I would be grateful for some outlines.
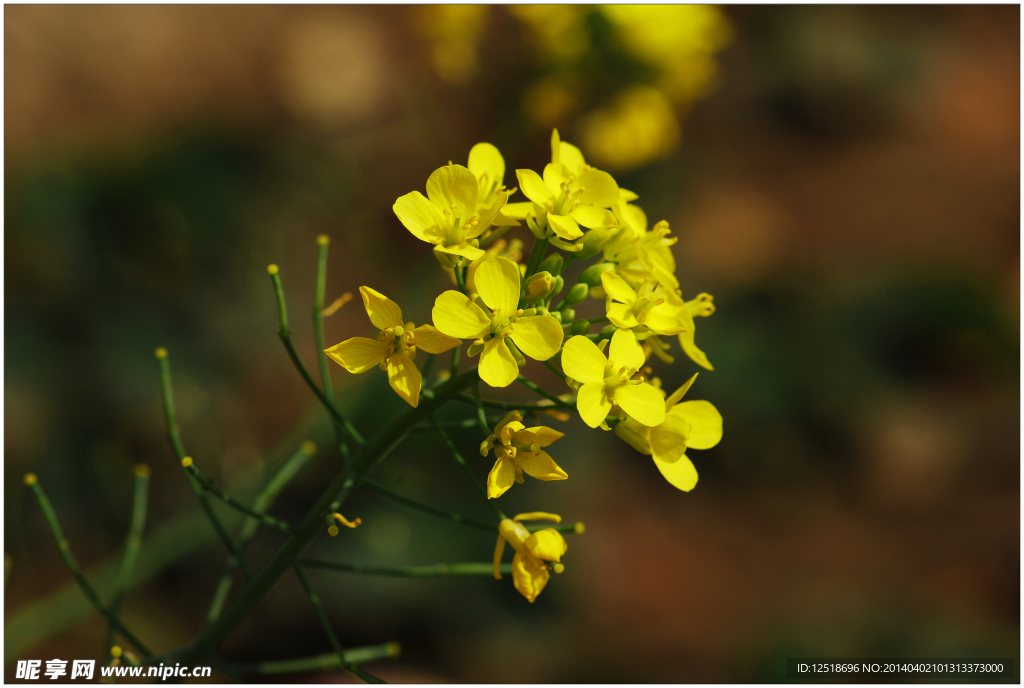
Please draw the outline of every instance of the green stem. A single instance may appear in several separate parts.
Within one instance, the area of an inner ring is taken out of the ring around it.
[[[323,331],[323,313],[325,297],[328,250],[330,239],[327,235],[322,235],[317,238],[318,248],[318,254],[314,305],[312,314],[314,334],[323,391],[326,398],[332,406],[336,406],[336,399],[325,350],[325,343]],[[332,414],[332,422],[334,429],[336,442],[340,447],[345,446],[341,450],[343,457],[348,457],[349,451],[347,440],[344,433],[344,427]]]
[[[466,294],[466,275],[463,268],[457,264],[453,269],[456,279],[458,288],[461,293]]]
[[[325,395],[313,380],[298,355],[290,336],[290,331],[288,325],[286,308],[282,285],[276,266],[272,266],[271,277],[277,301],[280,329],[278,334],[295,366],[303,379],[335,421],[341,424],[350,438],[361,446],[366,442],[361,435]]]
[[[479,245],[480,248],[484,248],[502,236],[513,227],[512,225],[507,225],[493,229],[487,237],[480,240]]]
[[[196,480],[203,489],[213,495],[226,505],[259,521],[268,526],[284,531],[290,531],[294,529],[286,522],[255,510],[246,506],[215,487],[211,479],[201,472],[192,460],[184,466],[186,471]]]
[[[161,383],[166,422],[170,441],[188,481],[212,527],[232,556],[237,560],[245,575],[251,579],[253,575],[253,571],[242,557],[238,546],[227,532],[219,518],[213,510],[202,487],[188,471],[183,469],[187,455],[180,436],[180,430],[177,422],[172,390],[169,361],[166,349],[160,348],[156,352],[161,368]]]
[[[437,355],[435,354],[429,354],[422,370],[421,375],[423,387],[428,387],[428,379]]]
[[[150,470],[148,466],[141,464],[134,469],[133,507],[128,535],[126,539],[124,555],[114,585],[110,606],[112,616],[119,617],[122,604],[141,547],[146,518]],[[116,643],[117,633],[113,625],[109,626],[105,650],[110,660],[109,650]]]
[[[38,502],[54,538],[59,553],[69,571],[80,587],[82,591],[99,613],[105,617],[110,624],[114,628],[141,653],[148,657],[153,653],[130,631],[126,629],[117,616],[110,611],[102,602],[95,590],[82,573],[75,559],[70,551],[68,542],[64,535],[56,515],[48,498],[44,492],[35,474],[26,474],[25,483],[32,491]]]
[[[547,410],[555,408],[556,404],[538,403],[520,403],[518,404],[484,399],[480,402],[485,408],[489,408],[501,410],[517,410],[527,412],[534,412]],[[473,397],[467,394],[460,394],[453,397],[457,400],[466,403],[475,405],[477,402]],[[477,420],[473,420],[472,424],[476,424]]]
[[[479,375],[475,366],[438,387],[433,398],[420,400],[420,406],[408,408],[370,439],[350,465],[338,473],[291,536],[216,620],[206,628],[193,644],[176,654],[182,662],[188,661],[196,665],[214,650],[247,615],[268,590],[273,586],[323,529],[325,516],[338,510],[351,492],[404,438],[410,429],[467,386]]]
[[[558,406],[569,409],[575,409],[575,404],[561,399],[557,396],[541,388],[531,381],[519,374],[517,381],[533,391],[551,401]]]
[[[334,652],[305,658],[232,665],[234,670],[244,674],[279,674],[292,673],[339,668],[342,663]],[[396,641],[386,644],[348,649],[344,654],[344,662],[353,665],[382,659],[395,658],[400,655],[401,647]]]
[[[477,418],[470,418],[457,421],[446,421],[438,423],[439,427],[457,429],[467,429],[473,427],[478,426],[479,422]],[[430,432],[434,432],[433,427],[429,424],[419,424],[410,431],[413,433]],[[501,416],[496,416],[485,419],[490,426],[494,425],[501,420]]]
[[[469,477],[474,486],[483,499],[491,506],[499,520],[505,520],[506,517],[494,500],[488,499],[487,492],[469,467],[465,460],[461,455],[448,435],[436,422],[431,415],[429,420],[434,428],[436,433],[454,459],[464,470]]]
[[[329,569],[359,574],[404,577],[437,577],[460,576],[493,576],[493,564],[489,562],[483,563],[444,563],[431,565],[392,567],[374,566],[317,560],[304,560],[305,565],[309,567]],[[512,574],[511,563],[501,564],[501,573],[506,574]]]
[[[325,631],[335,655],[338,659],[341,666],[347,671],[368,683],[384,683],[379,679],[372,676],[351,664],[345,661],[345,652],[333,629],[329,619],[305,567],[301,561],[295,561],[295,570]]]
[[[386,498],[406,506],[440,518],[452,521],[467,526],[493,533],[497,531],[497,525],[488,524],[461,516],[461,514],[445,512],[423,504],[419,503],[397,494],[367,479],[362,484]]]
[[[455,378],[458,373],[459,362],[460,358],[461,343],[452,349],[452,353],[450,367],[450,378]]]
[[[592,324],[596,324],[605,322],[609,322],[607,316],[598,317],[587,319],[577,319],[572,322],[563,324],[563,329],[571,329],[572,325],[576,322],[586,322]]]
[[[477,419],[479,426],[485,437],[492,435],[483,405],[480,390],[480,383],[478,379],[473,386],[473,395],[477,410]]]
[[[272,505],[278,495],[316,452],[316,446],[311,442],[306,441],[292,456],[270,481],[254,502],[253,510],[262,514]],[[207,623],[212,622],[220,613],[231,589],[237,564],[234,560],[229,560],[216,591],[207,615]],[[260,520],[250,517],[243,523],[238,540],[241,551],[257,532]]]
[[[542,362],[545,367],[546,367],[564,382],[566,378],[565,374],[561,371],[548,360]]]

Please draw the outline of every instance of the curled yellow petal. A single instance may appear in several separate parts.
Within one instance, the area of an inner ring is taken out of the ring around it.
[[[517,552],[513,560],[512,567],[513,579],[515,587],[531,604],[545,587],[549,579],[549,572],[547,567],[537,558]]]
[[[594,168],[590,168],[582,172],[579,177],[579,185],[583,192],[579,198],[581,204],[596,206],[602,208],[610,208],[619,199],[619,188],[613,177],[608,173]]]
[[[564,437],[564,433],[545,426],[538,426],[527,428],[515,433],[515,441],[520,444],[527,445],[537,444],[540,447],[545,447],[550,445],[559,439]]]
[[[707,401],[695,400],[680,403],[673,408],[673,415],[677,414],[690,424],[688,447],[695,449],[708,449],[718,444],[722,437],[722,417],[714,405]]]
[[[555,463],[551,456],[542,450],[535,452],[518,452],[514,462],[528,475],[539,480],[550,481],[567,479],[567,473]]]
[[[387,370],[390,386],[398,395],[413,407],[418,406],[418,400],[421,388],[422,376],[418,369],[405,353],[395,353],[387,359]]]
[[[499,458],[493,466],[488,476],[487,483],[487,495],[489,499],[494,499],[499,497],[507,491],[513,484],[515,477],[515,468],[511,459]]]
[[[493,574],[495,579],[502,580],[501,570],[501,561],[504,551],[506,539],[499,534],[496,545],[495,551],[493,557]]]
[[[535,203],[543,207],[553,205],[556,199],[540,175],[532,170],[526,169],[517,169],[516,174],[519,182],[519,186],[525,196]]]
[[[547,528],[534,533],[524,542],[524,552],[538,558],[550,561],[560,561],[561,556],[567,551],[567,544],[563,536],[557,531],[551,528]]]
[[[547,512],[526,512],[514,516],[512,520],[518,522],[528,520],[545,520],[552,521],[559,524],[562,520],[560,515]]]
[[[667,481],[680,490],[688,492],[694,488],[698,480],[698,475],[692,463],[684,453],[675,462],[666,462],[655,459],[654,463]]]

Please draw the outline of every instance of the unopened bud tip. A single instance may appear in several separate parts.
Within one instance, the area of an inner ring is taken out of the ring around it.
[[[155,354],[156,358],[161,359],[166,358],[168,354],[167,348],[160,347],[155,350]]]
[[[133,470],[133,474],[141,478],[148,478],[150,475],[150,468],[147,464],[141,463],[135,466]]]
[[[267,268],[267,272],[271,275],[276,275],[279,271],[279,267],[275,264],[270,264]]]
[[[193,459],[190,457],[186,456],[181,460],[181,464],[183,468],[187,468],[193,464]]]
[[[23,479],[25,486],[31,486],[37,483],[37,478],[36,474],[32,473],[26,473]]]
[[[329,245],[330,241],[330,236],[323,234],[317,237],[317,241],[318,245],[324,246]]]

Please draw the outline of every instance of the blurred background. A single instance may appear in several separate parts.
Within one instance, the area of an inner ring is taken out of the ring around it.
[[[689,398],[712,400],[726,420],[721,445],[692,455],[701,479],[691,494],[670,487],[645,455],[574,420],[556,458],[573,478],[560,484],[532,481],[504,497],[506,511],[545,509],[587,524],[584,536],[570,536],[565,570],[531,606],[505,580],[373,578],[316,570],[313,578],[346,647],[399,640],[404,656],[366,667],[390,682],[756,682],[785,680],[785,657],[1017,657],[1020,643],[1019,7],[545,7],[6,6],[5,13],[5,550],[12,564],[5,597],[5,669],[24,658],[100,658],[106,628],[71,582],[21,475],[34,470],[51,497],[76,557],[93,577],[119,559],[131,509],[131,466],[143,461],[153,468],[147,538],[124,620],[158,652],[187,643],[198,633],[225,560],[164,438],[155,347],[169,348],[184,443],[208,476],[247,496],[308,437],[324,448],[281,496],[274,513],[297,521],[338,467],[326,418],[279,343],[267,263],[279,263],[300,355],[315,368],[311,321],[317,234],[331,235],[327,302],[364,284],[383,290],[419,324],[448,282],[428,250],[399,224],[390,206],[449,160],[460,164],[479,140],[498,145],[509,169],[544,167],[552,127],[635,193],[650,219],[671,222],[683,295],[711,292],[719,311],[698,323],[697,341],[716,368],[699,376]],[[495,538],[360,494],[344,512],[365,522],[358,530],[316,541],[311,551],[324,559],[397,565],[490,560]],[[295,576],[287,576],[228,640],[222,653],[238,661],[295,658],[330,650]],[[489,512],[430,435],[417,435],[386,460],[373,478],[410,497],[484,520]],[[368,433],[402,407],[378,370],[356,377],[332,366],[341,404]],[[358,299],[325,321],[327,344],[373,332]],[[454,437],[481,478],[493,461],[478,458],[476,429]],[[281,543],[278,533],[262,532],[248,549],[257,566]],[[699,369],[683,357],[662,378],[672,389]],[[531,392],[511,388],[503,396],[533,401]],[[298,680],[347,680],[340,674],[316,674]],[[527,373],[554,388],[541,365]],[[471,410],[452,403],[447,419]]]

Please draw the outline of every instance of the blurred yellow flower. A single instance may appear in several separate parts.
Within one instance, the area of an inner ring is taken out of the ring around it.
[[[679,126],[673,106],[662,92],[648,86],[634,86],[618,95],[614,103],[589,113],[581,123],[582,138],[587,149],[599,163],[612,169],[623,170],[633,169],[670,154],[677,146],[680,136]]]
[[[664,403],[661,394],[637,374],[645,362],[645,357],[634,333],[626,329],[618,329],[612,337],[607,358],[599,346],[586,337],[578,335],[569,339],[564,346],[561,359],[563,369],[567,376],[579,385],[577,397],[577,407],[582,419],[591,427],[606,427],[605,420],[615,405],[621,408],[628,414],[646,426],[656,426],[664,421]]]
[[[537,479],[546,481],[567,479],[567,475],[542,448],[548,446],[565,435],[545,426],[526,428],[518,411],[511,411],[495,426],[494,431],[481,445],[480,452],[485,458],[492,448],[497,459],[488,477],[487,488],[488,498],[497,498],[510,488],[513,482],[523,483],[523,472]]]
[[[564,333],[560,322],[550,315],[536,315],[534,309],[518,310],[520,291],[520,270],[518,265],[501,257],[484,261],[475,272],[475,285],[478,292],[472,299],[457,291],[446,291],[437,298],[431,314],[440,331],[453,337],[476,340],[468,352],[469,356],[480,353],[479,377],[492,387],[506,387],[517,378],[519,365],[525,364],[524,354],[539,361],[547,360],[557,353],[561,345]]]
[[[465,85],[476,77],[479,70],[478,47],[484,35],[487,15],[489,9],[486,5],[463,4],[459,5],[425,5],[418,8],[416,26],[418,33],[429,42],[431,58],[436,73],[444,80],[454,85]]]
[[[501,581],[500,567],[506,541],[511,544],[516,553],[512,563],[512,574],[515,587],[530,603],[534,602],[549,580],[549,571],[553,569],[560,574],[564,568],[560,562],[561,557],[567,550],[567,544],[561,534],[552,528],[546,528],[531,534],[520,521],[527,520],[548,520],[558,523],[562,520],[560,516],[543,512],[532,512],[517,515],[511,519],[503,519],[499,525],[499,532],[493,561],[495,578]],[[547,565],[548,561],[555,562],[554,566]]]
[[[372,323],[381,330],[377,338],[356,337],[351,338],[325,350],[326,354],[351,373],[362,373],[377,365],[387,372],[390,385],[398,395],[413,407],[417,406],[423,377],[413,361],[417,348],[436,354],[450,350],[460,343],[458,339],[445,335],[430,325],[415,327],[413,323],[403,321],[401,310],[397,304],[371,288],[364,286],[359,288],[366,310]]]
[[[721,415],[710,402],[700,400],[678,403],[696,378],[696,373],[685,384],[665,400],[666,415],[663,423],[653,427],[648,427],[631,418],[620,421],[615,428],[616,435],[644,454],[651,455],[660,472],[672,485],[683,491],[691,491],[698,481],[698,475],[692,463],[685,453],[687,449],[707,449],[713,447],[721,440],[723,423]]]
[[[533,39],[545,59],[549,61],[571,61],[583,56],[590,47],[590,36],[584,24],[585,17],[593,8],[582,5],[549,4],[545,5],[508,5],[507,10],[518,19],[530,27]]]

